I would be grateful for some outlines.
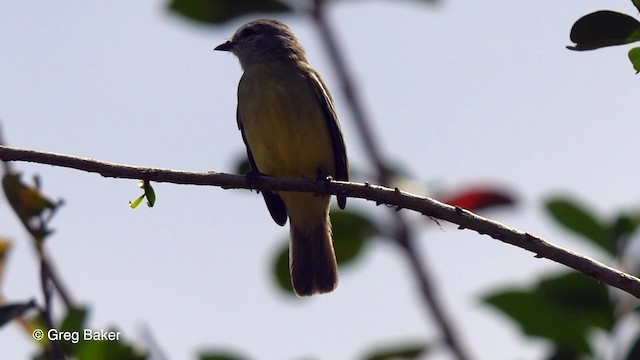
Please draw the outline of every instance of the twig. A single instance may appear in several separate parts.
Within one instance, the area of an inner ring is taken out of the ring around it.
[[[41,313],[48,330],[55,329],[52,318],[52,284],[50,281],[50,276],[48,272],[48,266],[47,266],[43,256],[40,256],[40,277],[44,300],[44,306],[41,310]],[[59,339],[49,340],[51,352],[51,355],[54,360],[64,360],[64,354]]]
[[[34,238],[33,241],[35,249],[41,265],[41,273],[47,275],[49,280],[59,295],[67,310],[77,308],[71,296],[49,259],[46,255],[42,240]]]
[[[246,189],[284,191],[295,191],[338,195],[369,200],[381,204],[386,204],[402,209],[412,210],[429,217],[445,220],[458,225],[460,229],[468,229],[529,251],[535,253],[537,258],[546,258],[565,265],[604,283],[620,289],[640,299],[640,279],[605,265],[597,261],[553,244],[537,236],[511,228],[498,222],[478,215],[466,210],[442,203],[436,200],[381,186],[368,184],[334,181],[327,183],[306,179],[294,179],[260,176],[249,185],[244,176],[213,172],[189,172],[118,164],[66,155],[0,146],[0,159],[7,161],[24,161],[75,169],[100,174],[105,177],[154,181],[187,185],[204,185],[215,186],[227,189]]]
[[[48,258],[44,257],[41,261],[46,270],[53,285],[59,295],[67,310],[77,308],[77,306],[63,282],[55,269],[52,265]],[[41,255],[44,256],[44,254]]]
[[[36,253],[40,261],[42,272],[47,274],[49,279],[61,298],[67,309],[75,308],[75,304],[69,292],[55,269],[45,253],[44,242],[42,238],[43,229],[34,229],[31,224],[27,223],[25,219],[19,216],[20,221],[30,234],[32,237],[32,241]],[[3,161],[5,165],[10,163]]]

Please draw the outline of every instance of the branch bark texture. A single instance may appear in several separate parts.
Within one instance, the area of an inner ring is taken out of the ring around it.
[[[187,185],[201,185],[216,186],[225,189],[244,189],[311,192],[321,194],[331,194],[363,199],[394,207],[398,210],[405,209],[412,210],[426,216],[444,220],[458,225],[460,229],[468,229],[532,252],[539,258],[546,258],[579,271],[599,281],[622,290],[640,299],[640,279],[615,269],[595,260],[551,243],[540,237],[513,228],[463,209],[445,204],[433,199],[416,195],[399,190],[371,184],[334,181],[328,182],[318,182],[313,180],[277,178],[265,176],[258,177],[255,183],[248,184],[244,176],[215,172],[191,172],[126,165],[60,154],[0,146],[0,159],[6,161],[21,161],[45,164],[99,174],[105,177],[154,181]]]

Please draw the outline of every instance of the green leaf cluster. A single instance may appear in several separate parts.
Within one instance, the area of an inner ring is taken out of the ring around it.
[[[129,203],[130,208],[134,209],[137,208],[144,199],[148,199],[146,203],[148,207],[153,207],[156,201],[156,195],[154,190],[149,181],[145,180],[141,180],[139,186],[139,187],[143,189],[143,194],[134,200]]]
[[[310,6],[310,1],[308,4],[304,2],[296,4],[296,2],[281,0],[173,0],[168,3],[167,7],[170,13],[176,14],[192,22],[207,25],[219,25],[244,16],[255,14],[271,14],[269,15],[292,13],[300,8]],[[427,3],[435,3],[439,0],[418,0]]]
[[[369,351],[363,356],[358,359],[363,360],[412,360],[423,359],[433,347],[426,342],[413,342],[399,343],[389,346],[377,347],[373,350]],[[198,360],[249,360],[250,358],[232,351],[226,350],[209,350],[201,353]]]
[[[483,296],[482,301],[498,310],[515,322],[526,335],[543,338],[549,341],[553,346],[547,359],[583,359],[587,356],[594,356],[591,337],[595,331],[604,332],[613,338],[615,325],[624,318],[637,319],[631,312],[620,311],[619,299],[605,287],[582,274],[574,272],[565,272],[547,276],[529,288],[511,288]],[[599,250],[607,256],[620,261],[628,255],[630,238],[634,235],[640,222],[640,216],[632,213],[621,213],[611,219],[606,219],[599,216],[582,204],[566,196],[559,196],[548,199],[544,205],[549,216],[558,224],[575,235],[577,239]],[[640,352],[640,334],[636,334],[637,338],[631,348],[627,350],[624,359],[638,359]]]
[[[601,10],[586,15],[576,21],[572,27],[570,33],[570,40],[577,44],[573,46],[567,46],[568,49],[579,51],[592,50],[604,47],[622,45],[635,42],[640,40],[640,22],[633,17],[626,14],[608,10]],[[637,73],[640,72],[640,48],[637,47],[632,49],[628,52],[628,57]],[[632,0],[633,5],[640,11],[639,0]]]
[[[236,0],[172,0],[168,6],[169,10],[188,19],[199,23],[210,24],[221,24],[241,16],[256,13],[268,13],[272,14],[277,13],[291,12],[292,8],[284,1],[274,0],[244,0],[240,1]]]
[[[2,187],[7,200],[27,231],[39,242],[42,242],[45,238],[53,233],[53,230],[48,227],[49,222],[55,213],[59,206],[63,204],[63,200],[53,201],[41,192],[39,176],[34,177],[34,185],[30,185],[22,179],[22,174],[18,172],[12,171],[9,167],[5,167],[5,171],[2,180]]]
[[[398,344],[390,346],[377,348],[363,357],[363,360],[408,360],[425,358],[431,348],[429,344],[422,342],[414,342],[412,343]]]
[[[602,250],[614,258],[621,259],[625,254],[627,250],[628,241],[632,234],[637,230],[640,220],[640,215],[632,213],[621,213],[610,220],[601,218],[582,204],[568,197],[555,197],[547,200],[545,206],[548,213],[557,223],[573,233],[579,235],[578,239]]]

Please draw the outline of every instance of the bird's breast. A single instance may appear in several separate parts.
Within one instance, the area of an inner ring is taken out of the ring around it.
[[[274,67],[265,69],[256,69],[245,73],[239,85],[238,102],[238,116],[248,145],[259,170],[265,174],[284,177],[305,177],[314,178],[320,175],[335,174],[335,167],[331,136],[320,101],[327,101],[318,98],[308,79],[297,70]]]

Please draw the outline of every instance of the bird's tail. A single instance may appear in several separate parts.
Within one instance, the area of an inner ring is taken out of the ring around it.
[[[290,254],[290,260],[292,283],[295,293],[299,296],[307,296],[319,293],[325,293],[333,291],[337,285],[338,279],[336,259],[332,241],[331,226],[327,210],[316,224],[307,224],[300,226],[291,219],[290,228],[291,235]]]

